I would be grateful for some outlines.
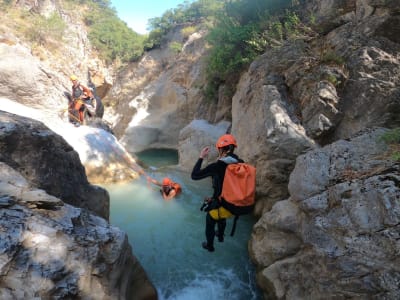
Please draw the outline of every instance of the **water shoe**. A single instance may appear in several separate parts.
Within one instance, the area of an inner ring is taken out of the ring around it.
[[[202,247],[210,252],[214,252],[215,250],[213,246],[209,246],[208,247],[207,242],[203,242],[202,245]]]

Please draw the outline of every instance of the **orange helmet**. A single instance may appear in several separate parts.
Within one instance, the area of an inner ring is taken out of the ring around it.
[[[162,182],[162,185],[165,186],[172,185],[173,182],[167,177],[165,177]]]
[[[217,149],[225,147],[229,145],[234,145],[236,148],[237,146],[236,140],[233,135],[229,134],[224,134],[218,139],[216,143],[216,147]]]

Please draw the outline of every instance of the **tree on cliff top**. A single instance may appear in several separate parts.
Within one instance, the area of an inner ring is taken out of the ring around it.
[[[89,38],[94,47],[99,51],[100,55],[107,63],[111,63],[117,60],[121,62],[130,62],[138,60],[143,53],[143,45],[145,37],[135,32],[127,26],[127,24],[118,17],[115,9],[110,6],[110,1],[106,0],[91,1],[85,0],[91,9],[86,13],[84,21],[89,28]]]
[[[216,19],[215,24],[207,36],[207,40],[211,48],[208,58],[207,71],[208,84],[205,90],[206,97],[210,99],[216,98],[218,87],[222,82],[233,88],[227,90],[234,92],[234,87],[243,70],[259,55],[263,53],[271,40],[282,40],[291,35],[300,21],[292,9],[297,5],[297,1],[289,0],[238,0],[236,1],[226,1],[224,7],[216,15]]]

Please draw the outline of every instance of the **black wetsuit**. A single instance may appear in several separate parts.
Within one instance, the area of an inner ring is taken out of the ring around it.
[[[201,165],[204,159],[199,158],[192,170],[191,176],[192,180],[198,180],[203,179],[207,177],[212,177],[213,194],[212,198],[214,202],[218,202],[218,198],[222,191],[222,186],[226,168],[228,164],[221,160],[218,160],[214,163],[209,164],[205,168],[201,169]],[[217,223],[219,238],[223,237],[226,225],[226,219],[214,220],[208,212],[206,218],[206,226],[205,233],[207,241],[207,246],[213,248],[213,244],[215,235],[215,224]],[[244,162],[236,155],[230,152],[229,156],[238,162]]]

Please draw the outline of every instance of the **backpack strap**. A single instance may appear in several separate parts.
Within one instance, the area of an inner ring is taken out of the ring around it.
[[[233,236],[235,232],[236,226],[237,221],[239,217],[240,216],[236,215],[235,216],[233,223],[232,229],[230,235],[231,236]]]

